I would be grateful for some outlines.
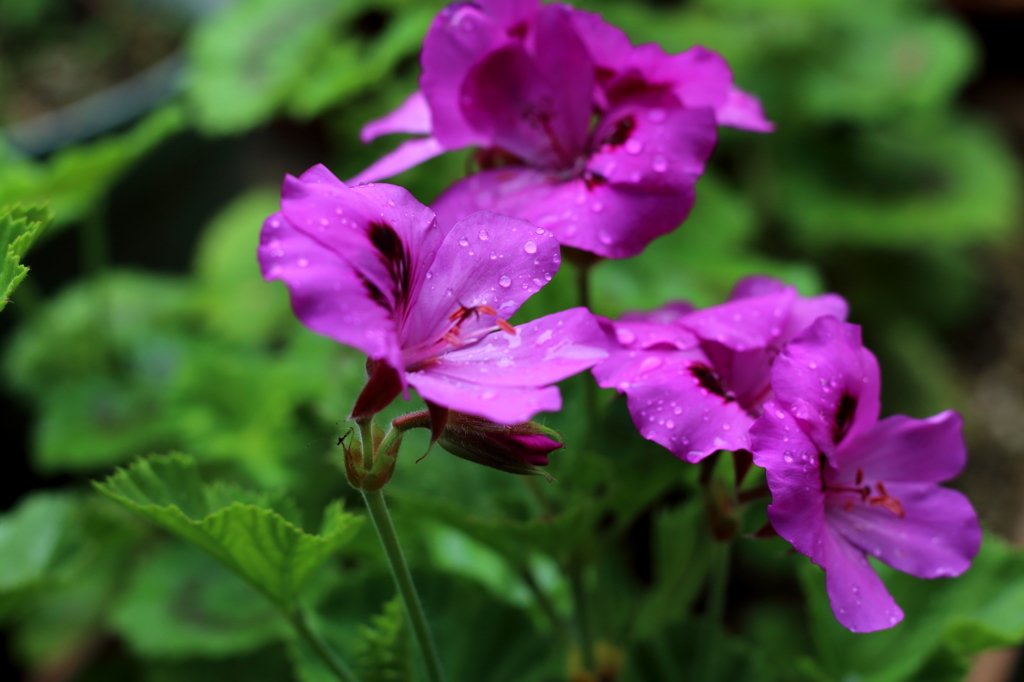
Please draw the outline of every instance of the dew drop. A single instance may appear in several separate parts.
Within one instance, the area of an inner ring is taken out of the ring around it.
[[[643,149],[643,144],[641,141],[634,138],[630,138],[632,139],[627,140],[624,146],[626,152],[632,155],[639,154]]]
[[[390,199],[387,202],[389,206],[394,206],[395,204],[394,200]]]
[[[676,426],[675,425],[674,421],[670,420],[666,421],[665,425],[668,429],[672,429]]]
[[[528,241],[524,246],[525,252],[531,254],[536,253],[537,249],[536,244],[532,241]]]
[[[665,157],[659,154],[654,157],[652,161],[652,168],[655,172],[662,173],[666,171],[668,166],[667,161]]]
[[[645,359],[640,365],[639,370],[642,373],[653,371],[662,365],[662,361],[660,358],[651,356]]]
[[[789,463],[793,462],[792,452],[786,451],[783,458],[785,462]]]
[[[682,412],[682,407],[677,406],[677,407],[674,408],[673,413],[677,415],[681,414]]]
[[[596,203],[592,204],[591,208],[593,212],[598,213],[602,212],[604,209],[603,203],[599,202],[594,202]]]
[[[511,284],[511,279],[506,275],[502,275],[499,280],[499,285],[507,289]]]
[[[607,231],[601,230],[598,234],[598,238],[601,243],[606,245],[610,245],[613,241],[612,237]]]
[[[654,123],[659,123],[664,122],[667,116],[667,112],[664,109],[660,108],[653,108],[648,111],[647,116],[650,121]]]
[[[545,280],[549,282],[552,280],[552,274],[549,272],[545,272],[544,275]]]
[[[300,267],[304,268],[308,266],[309,265],[309,261],[308,260],[304,258],[300,258],[297,262],[299,266]]]
[[[479,239],[482,241],[486,241],[489,239],[489,235],[485,229],[481,229],[478,234]]]
[[[493,250],[490,255],[490,259],[492,260],[496,260],[497,259],[497,255]]]
[[[465,237],[461,237],[459,240],[459,244],[464,247],[468,246],[469,244],[469,240]]]
[[[635,334],[631,330],[624,328],[617,328],[615,332],[617,340],[624,345],[631,345],[636,339]]]

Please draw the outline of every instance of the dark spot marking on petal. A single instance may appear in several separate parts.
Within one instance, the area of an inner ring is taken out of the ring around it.
[[[616,123],[614,129],[611,134],[602,141],[604,145],[619,146],[625,143],[629,138],[636,125],[635,120],[633,116],[627,116]]]
[[[696,363],[689,366],[689,370],[692,376],[698,380],[700,386],[708,391],[725,399],[726,402],[730,402],[735,399],[728,395],[721,383],[721,378],[709,367],[702,363]]]
[[[608,180],[604,176],[587,170],[582,177],[588,190],[592,192],[595,187],[607,184]]]
[[[524,21],[510,28],[507,31],[508,36],[520,40],[524,40],[528,30],[528,25]]]
[[[371,242],[378,252],[391,277],[393,285],[393,295],[397,307],[402,308],[409,294],[411,273],[411,268],[409,255],[399,235],[390,225],[382,222],[374,222],[369,224],[368,235]]]
[[[356,273],[372,300],[382,307],[393,312],[391,305],[386,295],[377,286],[361,273]]]
[[[835,418],[834,433],[834,442],[838,444],[843,438],[849,430],[857,407],[857,399],[848,392],[844,391],[837,407]]]

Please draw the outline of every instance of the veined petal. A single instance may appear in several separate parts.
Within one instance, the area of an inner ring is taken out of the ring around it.
[[[348,262],[376,302],[390,312],[400,327],[407,303],[415,297],[443,237],[431,211],[402,188],[384,184],[347,187],[322,166],[316,166],[299,178],[287,176],[282,191],[282,214],[295,229],[329,249]]]
[[[967,498],[959,492],[929,483],[890,483],[886,481],[886,492],[899,503],[904,514],[902,518],[885,507],[859,504],[846,508],[840,504],[829,504],[825,520],[853,545],[896,569],[921,578],[954,577],[966,571],[980,548],[982,534],[976,513]],[[873,479],[866,472],[865,484],[873,483]]]
[[[948,410],[924,420],[916,419],[902,415],[894,415],[878,422],[871,428],[850,439],[837,449],[835,459],[840,470],[850,472],[861,469],[869,480],[880,480],[885,482],[936,483],[952,479],[961,472],[966,463],[967,452],[962,433],[962,420],[956,412]]]
[[[822,487],[818,449],[790,414],[773,401],[767,401],[762,414],[750,429],[750,445],[755,464],[766,469],[767,482],[772,495],[772,502],[766,511],[774,529],[798,551],[808,556],[821,566],[825,561],[820,540],[825,532],[825,494]]]
[[[429,106],[422,92],[418,90],[411,93],[399,107],[382,117],[366,123],[360,132],[360,139],[363,143],[367,143],[381,136],[398,133],[430,135],[431,131],[431,116]]]
[[[792,414],[821,451],[831,456],[840,442],[872,427],[877,420],[879,412],[880,375],[876,358],[861,344],[860,327],[842,322],[832,317],[821,317],[786,346],[771,367],[771,381],[776,401]]]
[[[425,161],[435,157],[446,151],[436,139],[431,137],[408,140],[402,143],[393,151],[382,157],[348,181],[350,185],[372,182],[391,177],[416,166]]]
[[[586,47],[598,71],[598,78],[609,79],[628,59],[633,47],[627,35],[621,29],[605,22],[599,14],[575,9],[572,13],[573,23],[580,38]]]
[[[421,89],[431,109],[433,135],[446,149],[456,149],[471,145],[489,144],[487,138],[470,127],[463,114],[461,104],[462,85],[470,69],[488,54],[511,41],[506,29],[479,7],[469,3],[458,3],[445,7],[433,21],[424,40],[421,61],[423,71],[420,80]]]
[[[450,316],[461,307],[468,308],[485,305],[494,309],[500,318],[506,320],[512,316],[523,302],[547,283],[558,270],[560,263],[559,245],[550,232],[533,226],[525,221],[496,213],[478,212],[454,224],[437,251],[416,306],[411,311],[405,345],[409,346],[438,337],[451,323]],[[495,326],[495,320],[491,316],[476,314],[467,317],[462,325],[462,336],[468,336],[480,328]]]
[[[826,570],[826,589],[833,612],[840,624],[853,632],[862,633],[891,628],[902,620],[903,613],[861,550],[853,545],[835,530],[829,529],[822,536],[822,561],[814,561]]]
[[[526,422],[539,412],[560,410],[562,402],[558,388],[554,386],[534,387],[492,386],[428,371],[406,373],[407,382],[415,388],[424,399],[464,413],[485,418],[500,424],[512,425]]]
[[[780,335],[796,295],[795,288],[789,287],[777,293],[754,297],[740,298],[693,312],[680,318],[676,323],[689,329],[702,339],[715,342],[737,351],[742,351],[767,347]]]
[[[678,325],[639,320],[626,319],[614,321],[608,321],[606,326],[623,348],[630,349],[675,348],[681,350],[696,348],[699,344],[699,339],[690,331]]]
[[[579,307],[555,313],[516,327],[514,335],[503,331],[497,331],[475,344],[447,352],[437,358],[436,363],[426,369],[426,373],[498,387],[525,387],[551,384],[590,368],[607,357],[607,338],[590,312],[585,308]]]
[[[401,366],[401,356],[395,323],[389,311],[374,300],[350,264],[335,251],[295,229],[281,213],[275,213],[265,220],[258,257],[263,274],[267,280],[281,279],[289,289],[293,310],[302,323],[317,333],[358,349],[375,359],[382,359],[392,366]]]

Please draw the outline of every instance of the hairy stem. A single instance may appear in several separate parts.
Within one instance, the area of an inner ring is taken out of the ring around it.
[[[375,451],[374,450],[372,434],[372,417],[368,417],[356,420],[359,430],[362,448],[363,466],[366,470],[372,469]]]
[[[306,616],[301,609],[297,609],[289,618],[294,627],[299,635],[331,671],[341,682],[359,682],[359,680],[344,662],[322,638],[319,634],[310,627]]]
[[[370,517],[376,528],[386,554],[399,593],[403,601],[413,632],[425,661],[430,682],[443,682],[445,678],[441,668],[439,657],[418,595],[396,533],[382,492],[379,490],[374,492],[362,491]]]

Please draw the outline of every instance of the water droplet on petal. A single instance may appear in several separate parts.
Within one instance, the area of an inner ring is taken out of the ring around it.
[[[389,206],[394,206],[395,204],[394,200],[390,199],[387,202]]]
[[[646,358],[640,365],[639,370],[642,373],[653,371],[662,365],[662,361],[660,358],[651,356]]]
[[[598,238],[601,243],[606,245],[610,245],[613,240],[611,235],[607,231],[601,230],[598,234]]]
[[[308,266],[309,265],[309,261],[308,260],[304,258],[300,258],[297,262],[299,266],[300,267],[304,268]]]
[[[624,146],[626,152],[632,155],[639,154],[643,149],[643,144],[641,141],[634,138],[630,138],[632,139],[627,140]]]
[[[793,461],[792,453],[788,451],[786,451],[783,458],[785,462],[790,463]]]
[[[595,202],[591,207],[593,212],[598,213],[602,212],[604,208],[603,203],[599,202]]]
[[[465,237],[461,237],[459,240],[459,244],[464,247],[468,246],[469,244],[469,240]]]
[[[511,279],[506,275],[502,275],[499,280],[499,285],[506,288],[511,285]]]
[[[492,260],[496,260],[497,259],[497,255],[493,250],[490,255],[490,259]]]
[[[528,241],[524,246],[524,249],[526,253],[532,254],[536,252],[537,248],[536,244],[532,241]]]
[[[674,421],[670,420],[666,421],[665,425],[668,429],[672,429],[676,426],[675,425]]]
[[[660,123],[664,121],[667,117],[667,113],[664,109],[660,108],[653,108],[648,111],[647,116],[650,121],[654,123]]]
[[[624,345],[632,344],[636,339],[635,334],[630,330],[626,328],[617,328],[615,331],[617,340]]]
[[[485,229],[481,229],[478,234],[479,239],[482,241],[486,241],[489,239],[489,235]]]
[[[652,161],[652,168],[655,172],[662,173],[666,171],[668,166],[667,160],[664,156],[659,154],[654,157]]]

